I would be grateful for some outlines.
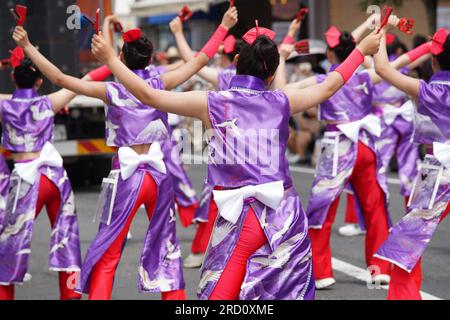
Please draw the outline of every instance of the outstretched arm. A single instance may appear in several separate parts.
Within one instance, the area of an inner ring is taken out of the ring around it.
[[[67,89],[74,92],[74,93],[96,98],[100,99],[106,102],[106,85],[102,82],[88,82],[75,77],[66,75],[41,54],[29,41],[27,33],[22,27],[16,27],[13,36],[14,39],[19,46],[23,48],[25,53],[48,79],[50,81],[56,86]]]
[[[364,56],[376,53],[379,49],[381,35],[377,35],[374,33],[363,40],[348,58],[340,66],[336,71],[330,73],[324,82],[312,86],[304,89],[291,89],[287,88],[283,90],[289,98],[291,109],[291,113],[294,114],[301,112],[318,105],[330,98],[333,95],[346,83],[364,60]]]
[[[213,35],[207,45],[214,43],[214,50],[207,54],[209,58],[208,60],[198,59],[194,58],[189,60],[185,65],[175,71],[169,72],[161,76],[161,78],[164,83],[167,90],[171,90],[189,79],[209,62],[210,59],[212,59],[220,45],[224,39],[229,30],[237,24],[238,20],[238,12],[236,7],[231,7],[225,14],[220,25],[217,30]]]
[[[418,97],[420,89],[420,80],[407,76],[403,74],[399,71],[392,67],[389,62],[386,46],[386,38],[385,36],[386,32],[384,28],[382,32],[383,35],[379,52],[375,56],[375,69],[377,74],[397,88],[402,91],[403,91],[415,99]]]
[[[199,92],[178,93],[153,89],[142,79],[126,67],[117,57],[101,36],[95,35],[93,39],[92,50],[95,56],[101,61],[106,64],[123,85],[139,100],[144,104],[165,112],[174,113],[179,115],[201,119],[206,125],[210,125],[207,109],[207,92]],[[197,72],[196,68],[200,69],[202,64],[209,60],[209,57],[202,51],[192,62],[189,67],[192,68],[193,73]]]
[[[182,58],[185,62],[191,61],[195,56],[195,55],[187,41],[184,35],[183,30],[183,26],[181,21],[179,17],[177,17],[170,23],[170,27],[175,39]],[[218,86],[218,72],[216,69],[206,66],[198,72],[199,76],[216,87]]]
[[[290,55],[293,51],[294,47],[292,44],[282,44],[280,48],[280,61],[275,77],[274,81],[272,85],[272,88],[276,90],[285,87],[287,83],[286,68],[286,61]]]

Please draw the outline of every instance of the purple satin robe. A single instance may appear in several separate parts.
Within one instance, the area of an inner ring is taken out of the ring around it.
[[[161,142],[166,164],[174,182],[175,196],[177,204],[184,207],[188,207],[198,202],[192,184],[183,167],[179,154],[172,152],[176,145],[172,138],[172,131],[168,123],[168,118],[167,113],[150,108],[139,101],[118,83],[111,82],[107,84],[107,95],[108,103],[105,109],[106,115],[107,141],[108,145],[117,147],[147,144],[157,141]],[[147,81],[151,87],[164,91],[164,85],[159,76],[162,69],[153,66],[152,68],[133,71],[138,75]],[[132,123],[132,126],[126,125]]]
[[[184,289],[184,282],[179,241],[176,235],[174,180],[170,171],[172,158],[167,156],[171,150],[170,129],[167,123],[167,113],[162,112],[141,103],[120,84],[116,83],[107,83],[108,94],[107,120],[115,127],[113,137],[109,132],[108,141],[118,147],[124,147],[161,142],[164,155],[164,160],[166,164],[167,174],[163,174],[146,165],[142,166],[127,180],[123,180],[120,174],[120,163],[115,159],[112,170],[107,180],[115,183],[104,182],[97,210],[100,221],[99,231],[89,248],[81,272],[80,280],[77,286],[78,290],[83,293],[89,293],[92,269],[121,232],[137,200],[144,175],[148,173],[152,176],[158,187],[158,194],[154,212],[151,219],[140,260],[138,274],[139,291],[154,293]],[[158,75],[151,76],[149,70],[138,70],[134,72],[144,79],[154,88],[163,90],[163,84]],[[108,225],[108,221],[112,204],[111,220]]]
[[[411,202],[407,214],[398,224],[394,226],[388,239],[377,252],[377,257],[391,262],[409,272],[414,268],[424,252],[433,235],[450,200],[450,168],[446,168],[432,155],[428,155],[417,178],[415,191],[412,195]],[[430,85],[422,80],[418,100],[418,113],[416,119],[414,142],[429,145],[435,142],[450,144],[450,72],[438,72],[431,80]],[[432,201],[435,187],[436,191],[434,203]]]
[[[267,207],[253,198],[245,199],[243,210],[236,224],[229,223],[219,215],[211,239],[202,268],[198,295],[199,299],[208,299],[213,291],[236,245],[249,208],[253,208],[267,237],[268,243],[259,249],[249,258],[246,275],[240,291],[239,300],[293,300],[314,299],[315,291],[312,273],[311,248],[307,230],[307,222],[298,194],[293,186],[285,154],[289,132],[288,125],[290,110],[288,99],[281,91],[265,91],[264,82],[256,77],[237,75],[231,82],[230,91],[210,92],[208,96],[209,116],[214,132],[210,140],[210,163],[208,167],[208,185],[234,188],[283,180],[285,187],[285,192],[282,202],[276,210]],[[244,156],[240,151],[245,150],[251,154],[259,152],[254,161],[246,160],[233,165],[231,162],[221,163],[221,157],[228,150],[229,159]],[[258,141],[251,140],[252,131],[258,132]],[[243,149],[235,149],[231,141],[242,145]],[[277,162],[276,168],[269,165]],[[228,128],[227,123],[233,125]]]
[[[53,139],[54,117],[54,112],[50,101],[47,96],[39,96],[37,92],[33,89],[19,89],[15,91],[11,100],[2,100],[0,110],[2,114],[2,121],[3,135],[2,144],[3,148],[12,152],[20,153],[29,152],[37,152],[41,151],[46,142],[51,142]]]
[[[322,150],[312,188],[307,211],[308,220],[310,228],[321,229],[326,219],[331,205],[341,194],[347,188],[353,189],[349,181],[356,162],[358,145],[340,132],[329,132],[328,134],[340,134],[339,139],[338,156],[335,158],[335,144],[326,144],[322,140]],[[328,100],[321,104],[320,109],[321,120],[343,122],[343,123],[361,120],[370,114],[372,110],[373,85],[369,75],[365,71],[354,75],[343,88]],[[377,179],[386,196],[386,207],[388,200],[388,189],[386,172],[383,166],[379,152],[375,145],[376,137],[363,128],[360,132],[359,140],[367,146],[376,154],[377,162]],[[362,228],[365,229],[365,221],[359,203],[358,197],[355,192],[358,220]],[[333,174],[334,158],[337,159],[337,165],[336,175]],[[327,76],[322,75],[317,77],[319,84],[325,80]],[[332,71],[337,67],[333,66]],[[390,224],[389,215],[387,218]]]

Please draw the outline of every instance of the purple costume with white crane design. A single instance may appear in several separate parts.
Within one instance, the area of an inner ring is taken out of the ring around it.
[[[81,258],[77,217],[74,200],[74,194],[66,172],[62,166],[62,159],[50,143],[53,139],[54,113],[50,100],[45,96],[39,96],[34,89],[17,89],[11,100],[5,100],[1,102],[0,111],[2,115],[3,137],[3,147],[15,153],[34,152],[42,152],[40,158],[24,163],[16,163],[15,168],[11,175],[8,197],[0,231],[0,284],[5,285],[22,283],[28,268],[28,261],[31,250],[31,241],[36,213],[36,209],[41,175],[45,176],[58,187],[61,198],[61,206],[51,234],[49,258],[49,269],[56,271],[79,271],[81,264]],[[55,162],[47,157],[47,150],[50,150]]]
[[[421,80],[417,111],[415,115],[415,123],[414,142],[428,146],[433,146],[433,152],[429,152],[422,165],[416,180],[407,214],[399,223],[394,226],[388,239],[377,252],[376,256],[393,263],[406,271],[411,272],[421,258],[437,227],[450,201],[450,71],[436,73],[429,84]]]
[[[288,126],[290,114],[290,108],[287,96],[279,91],[265,91],[265,83],[256,77],[238,75],[233,78],[228,91],[212,92],[208,94],[209,117],[214,132],[210,138],[209,150],[208,185],[224,188],[224,192],[238,193],[249,188],[255,192],[255,196],[242,195],[240,202],[242,206],[234,220],[226,217],[229,207],[220,210],[202,268],[198,295],[199,299],[208,299],[212,293],[236,246],[246,217],[250,208],[254,210],[268,241],[249,258],[246,275],[240,291],[239,300],[293,300],[314,299],[315,292],[312,269],[311,252],[306,216],[302,208],[300,198],[293,185],[285,155],[289,133]],[[265,184],[278,184],[280,201],[274,208],[264,203],[258,196]],[[213,197],[220,208],[217,194]],[[232,200],[231,207],[236,203]]]
[[[213,188],[214,187],[210,186],[206,180],[200,197],[200,201],[199,206],[196,211],[194,221],[197,222],[207,222],[208,220],[209,210]],[[218,91],[225,91],[229,89],[231,81],[236,74],[236,67],[233,65],[218,72]]]
[[[349,137],[347,130],[340,129],[336,131],[327,131],[322,142],[322,152],[319,160],[308,206],[307,213],[310,228],[321,229],[327,217],[331,204],[339,197],[346,187],[352,188],[349,182],[357,158],[358,144]],[[369,120],[373,122],[375,131],[379,131],[380,126],[379,121],[375,116],[371,115],[372,107],[373,85],[368,72],[361,72],[352,76],[346,85],[332,97],[320,105],[320,120],[342,123],[350,123],[345,126],[357,128],[360,121],[374,117],[376,118]],[[380,154],[375,144],[377,139],[376,135],[363,126],[356,137],[361,142],[368,147],[376,154],[377,164],[377,180],[385,195],[386,207],[388,200],[388,188],[385,168],[382,163]],[[366,227],[364,218],[356,196],[358,219],[363,229]],[[326,79],[325,75],[316,76],[318,84]],[[332,66],[331,71],[335,70],[336,66]]]
[[[150,174],[157,184],[158,193],[155,207],[145,239],[139,263],[139,291],[153,293],[175,291],[185,287],[181,264],[181,253],[176,231],[173,181],[170,175],[157,170],[148,159],[136,166],[129,177],[123,178],[122,161],[119,148],[119,155],[108,178],[104,179],[103,187],[98,206],[97,215],[100,220],[100,227],[97,235],[90,246],[83,264],[78,289],[84,293],[89,293],[91,274],[96,264],[122,231],[137,200],[145,174]],[[143,104],[132,95],[119,83],[110,82],[105,84],[107,89],[106,123],[107,129],[106,137],[108,145],[121,148],[132,146],[149,144],[156,145],[168,139],[169,135],[167,119],[167,113],[159,111]],[[163,84],[158,75],[151,77],[148,70],[134,70],[136,74],[147,81],[152,88],[163,90]]]
[[[381,119],[382,132],[376,143],[379,150],[384,167],[388,169],[390,162],[394,155],[397,155],[398,173],[401,184],[401,194],[404,196],[410,196],[414,179],[417,175],[418,171],[418,166],[420,162],[418,145],[411,143],[414,128],[413,119],[413,107],[408,103],[408,98],[405,93],[391,85],[385,81],[374,86],[373,97],[372,102],[375,112]],[[408,74],[408,68],[402,68],[402,74]],[[389,60],[394,61],[396,56],[391,56]]]

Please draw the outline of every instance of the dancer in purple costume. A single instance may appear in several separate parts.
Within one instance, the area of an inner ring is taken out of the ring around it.
[[[273,42],[274,32],[258,26],[248,32],[244,38],[248,44],[244,46],[237,60],[237,76],[233,78],[229,90],[218,92],[200,92],[176,93],[155,90],[130,71],[116,56],[100,36],[93,36],[93,53],[100,61],[104,62],[126,87],[141,101],[164,111],[201,119],[212,134],[210,146],[210,163],[208,167],[208,182],[215,187],[214,199],[220,212],[203,266],[198,295],[200,299],[314,299],[314,284],[312,280],[311,248],[308,237],[308,224],[298,195],[292,183],[285,154],[288,136],[289,116],[315,106],[330,97],[340,89],[364,60],[364,56],[378,51],[380,36],[374,34],[364,40],[343,64],[320,84],[304,90],[288,89],[281,91],[268,91],[264,88],[271,83],[279,63],[278,46]],[[250,142],[245,136],[257,132],[257,141]],[[255,161],[247,161],[245,154],[257,155]],[[236,151],[235,142],[243,147]],[[196,59],[205,57],[201,52]],[[252,132],[245,133],[244,126]]]
[[[377,252],[376,256],[394,264],[388,298],[392,300],[405,299],[420,299],[421,275],[420,260],[437,227],[450,211],[450,115],[450,34],[444,29],[440,29],[434,36],[431,43],[431,51],[433,55],[433,68],[435,73],[430,83],[409,77],[389,67],[385,41],[382,41],[381,51],[375,56],[376,68],[377,73],[394,86],[412,97],[416,105],[414,142],[425,145],[428,154],[416,179],[406,216],[399,223],[394,226],[388,239]]]

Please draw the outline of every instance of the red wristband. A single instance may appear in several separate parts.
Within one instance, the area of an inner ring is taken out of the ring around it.
[[[362,63],[364,62],[365,58],[364,56],[359,49],[356,48],[348,57],[335,71],[339,73],[341,75],[345,82],[347,82]]]
[[[421,57],[427,54],[431,53],[431,47],[429,43],[427,42],[416,48],[406,53],[407,54],[409,58],[411,63],[415,61]]]
[[[96,69],[95,69],[88,73],[88,75],[92,80],[93,81],[103,81],[113,74],[112,73],[109,68],[105,65]]]
[[[226,37],[228,33],[228,28],[227,30],[224,26],[220,25],[216,30],[214,34],[212,35],[210,39],[206,44],[201,51],[201,52],[205,53],[211,60],[214,57],[218,50],[220,46]]]
[[[282,43],[283,44],[287,44],[291,45],[295,44],[295,40],[292,36],[288,35],[284,38],[284,39]]]

